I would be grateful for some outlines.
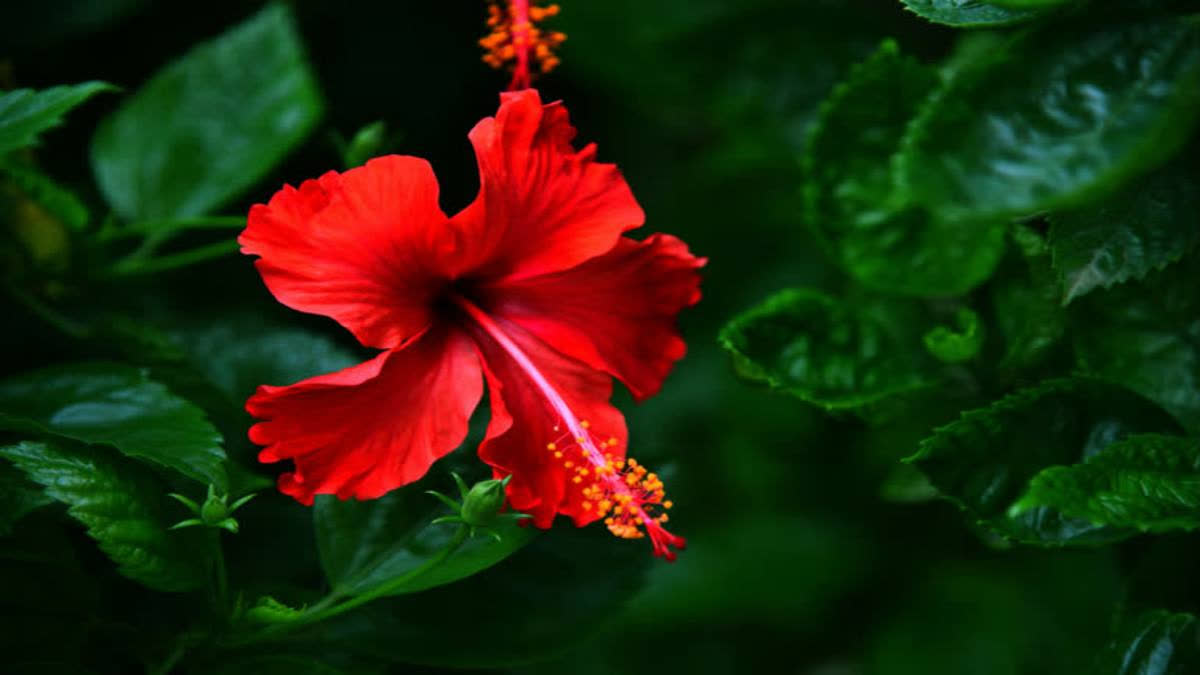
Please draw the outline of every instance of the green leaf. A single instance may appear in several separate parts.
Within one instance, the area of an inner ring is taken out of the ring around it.
[[[942,362],[957,363],[972,359],[978,354],[983,342],[983,334],[978,315],[968,308],[961,308],[956,315],[957,332],[945,326],[938,326],[924,335],[923,341],[927,350]]]
[[[821,108],[817,121],[812,125],[804,161],[807,178],[804,191],[807,219],[827,242],[843,268],[864,285],[885,292],[912,295],[959,295],[988,278],[1004,250],[1003,223],[942,222],[931,219],[926,212],[894,201],[890,158],[897,150],[907,124],[938,81],[935,71],[901,55],[894,40],[885,41],[874,55],[853,69],[848,80],[837,87]]]
[[[54,501],[37,486],[29,482],[22,473],[8,463],[0,462],[0,536],[5,536],[10,532],[14,524],[30,513]]]
[[[73,85],[62,85],[39,91],[28,89],[17,89],[0,94],[0,155],[35,144],[40,133],[60,125],[65,114],[98,93],[117,89],[111,85],[97,80]]]
[[[1031,228],[1020,225],[1013,227],[1012,238],[1016,249],[1022,254],[1023,260],[1012,260],[1006,263],[991,286],[994,320],[1005,340],[1004,355],[999,365],[1001,369],[1019,369],[1035,366],[1046,360],[1066,332],[1067,317],[1059,301],[1059,287],[1052,269],[1050,252],[1044,238]]]
[[[87,208],[76,195],[36,169],[13,162],[0,162],[0,178],[9,181],[32,201],[40,206],[57,218],[71,230],[80,231],[88,224],[89,216]]]
[[[732,320],[721,331],[719,341],[731,355],[738,374],[830,410],[856,408],[896,395],[926,388],[937,380],[936,366],[920,346],[920,327],[926,322],[919,309],[899,301],[846,303],[814,290],[790,289],[781,292]]]
[[[382,599],[328,621],[314,638],[352,653],[388,661],[465,668],[494,667],[523,663],[560,653],[580,643],[617,615],[643,585],[647,568],[655,562],[645,541],[616,540],[598,524],[583,528],[560,525],[503,562],[472,577],[420,593]]]
[[[206,215],[249,188],[309,134],[321,115],[322,102],[290,12],[285,5],[272,4],[253,17],[162,69],[98,128],[91,149],[92,168],[102,192],[116,212],[127,220],[156,220]]]
[[[898,186],[946,220],[1016,216],[1083,204],[1171,155],[1187,137],[1200,110],[1200,23],[1166,19],[1155,22],[1131,23],[1086,31],[1055,26],[1018,36],[1006,47],[987,52],[971,67],[962,67],[910,125],[896,163]]]
[[[378,155],[387,140],[386,125],[383,121],[376,121],[360,128],[346,146],[342,153],[344,167],[349,168],[361,166],[368,160]]]
[[[141,467],[112,457],[96,448],[24,442],[16,445],[0,447],[0,455],[10,460],[26,473],[31,480],[44,486],[47,495],[68,506],[68,513],[88,528],[88,533],[117,565],[120,573],[153,589],[164,591],[183,591],[199,587],[204,577],[203,556],[197,556],[186,535],[168,533],[169,519],[163,512],[164,487]]]
[[[964,28],[1003,26],[1021,22],[1034,18],[1035,12],[1006,9],[982,0],[901,0],[906,9],[932,22]]]
[[[0,381],[0,429],[49,434],[84,442],[110,444],[125,455],[171,468],[192,479],[215,486],[224,493],[228,490],[221,436],[207,420],[202,410],[152,381],[139,369],[112,363],[83,363],[51,367],[19,375]]]
[[[1079,465],[1048,467],[1034,477],[1027,492],[1009,511],[1015,515],[1041,507],[1051,508],[1070,518],[1085,520],[1094,524],[1156,532],[1200,527],[1200,439],[1152,434],[1133,435],[1112,444]]]
[[[379,499],[367,501],[341,501],[329,496],[318,497],[313,514],[318,546],[323,569],[334,590],[345,595],[363,594],[416,569],[441,552],[453,537],[456,525],[429,523],[435,518],[446,514],[446,507],[423,492],[438,482],[428,478],[420,483],[395,490]],[[478,536],[467,540],[447,560],[391,591],[390,595],[410,593],[449,583],[477,573],[508,557],[529,543],[539,532],[533,527],[522,527],[510,521],[497,523],[493,528],[502,536],[499,543],[490,537]]]
[[[1062,290],[1062,304],[1067,304],[1095,289],[1134,279],[1144,278],[1150,272],[1178,260],[1200,242],[1200,192],[1196,180],[1177,161],[1139,181],[1125,191],[1096,205],[1051,216],[1050,242]]]
[[[1145,432],[1177,432],[1179,427],[1164,411],[1133,393],[1103,381],[1084,378],[1050,380],[1011,395],[987,407],[963,413],[959,420],[936,430],[907,461],[915,463],[942,494],[963,509],[977,524],[1006,538],[1023,543],[1054,545],[1110,542],[1130,535],[1128,531],[1071,518],[1042,506],[1013,516],[1008,509],[1025,493],[1032,478],[1048,466],[1079,463],[1131,434]]]
[[[226,312],[206,318],[181,316],[174,319],[170,337],[192,363],[200,370],[221,390],[240,406],[261,384],[286,385],[320,374],[333,372],[365,360],[327,336],[283,323],[268,320],[258,314]]]
[[[1194,615],[1186,613],[1175,613],[1164,610],[1151,610],[1123,620],[1116,634],[1101,654],[1099,666],[1092,672],[1115,675],[1184,675],[1200,669],[1200,651],[1198,647],[1197,632],[1200,625]]]
[[[1136,284],[1124,284],[1091,294],[1082,302],[1072,304],[1070,317],[1077,364],[1081,370],[1118,382],[1154,401],[1170,412],[1193,433],[1200,432],[1200,298],[1195,281],[1200,278],[1200,260],[1189,257]]]

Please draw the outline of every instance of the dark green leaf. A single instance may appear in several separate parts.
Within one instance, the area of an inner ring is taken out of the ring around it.
[[[39,91],[28,89],[18,89],[0,94],[0,155],[36,143],[39,134],[60,124],[64,115],[97,93],[115,90],[112,85],[97,80],[74,85],[62,85]]]
[[[1000,26],[1007,25],[1031,19],[1037,16],[1034,12],[1003,8],[983,0],[901,0],[906,9],[932,22],[963,28]]]
[[[258,315],[226,313],[203,321],[193,321],[186,317],[178,317],[170,336],[192,362],[220,389],[240,405],[260,384],[286,385],[317,375],[336,371],[364,360],[326,336],[285,324],[269,321]]]
[[[985,408],[964,412],[960,420],[938,429],[908,461],[916,463],[943,495],[958,504],[970,517],[989,530],[1018,542],[1048,545],[1107,542],[1128,536],[1128,531],[1067,517],[1043,506],[1014,516],[1008,509],[1026,492],[1031,479],[1048,466],[1079,463],[1119,440],[1138,432],[1176,432],[1179,428],[1167,414],[1148,401],[1115,385],[1085,377],[1049,381],[1009,396]]]
[[[458,582],[424,592],[379,600],[329,622],[320,633],[304,639],[321,639],[353,653],[391,661],[455,667],[493,667],[527,662],[567,650],[581,642],[620,611],[642,585],[647,567],[655,561],[646,542],[615,539],[599,525],[579,529],[563,524],[491,569]]]
[[[1124,619],[1115,637],[1107,646],[1101,656],[1099,666],[1094,672],[1107,675],[1184,675],[1200,670],[1200,652],[1197,633],[1199,624],[1195,615],[1184,613],[1174,613],[1163,610],[1152,610]]]
[[[68,506],[68,513],[87,527],[88,533],[117,565],[122,574],[156,590],[181,591],[198,587],[204,579],[204,557],[196,555],[188,534],[167,532],[171,519],[164,511],[165,488],[143,468],[109,455],[97,448],[26,442],[0,448],[0,455],[12,461],[34,481],[44,486],[47,495]]]
[[[1200,526],[1200,439],[1152,434],[1133,435],[1113,444],[1079,464],[1046,468],[1034,477],[1026,494],[1014,506],[1011,512],[1017,515],[1041,507],[1051,508],[1070,518],[1085,520],[1094,524],[1156,532],[1174,529],[1194,529]]]
[[[1053,215],[1050,235],[1055,267],[1061,281],[1063,305],[1093,290],[1132,279],[1141,279],[1151,272],[1179,259],[1200,241],[1200,190],[1195,179],[1178,163],[1174,163],[1134,184],[1131,188],[1094,206]]]
[[[760,382],[831,410],[859,407],[895,395],[928,387],[938,379],[936,367],[920,345],[924,317],[918,308],[898,301],[845,303],[817,291],[792,288],[779,293],[728,323],[721,331],[720,342],[732,355],[735,367],[743,377]]]
[[[0,180],[7,180],[32,201],[43,208],[72,230],[81,230],[88,224],[89,216],[87,208],[77,196],[44,174],[30,167],[20,165],[15,162],[0,162]]]
[[[447,507],[424,493],[425,489],[445,490],[447,481],[440,481],[434,489],[434,478],[428,478],[420,483],[396,490],[377,500],[363,501],[341,501],[329,496],[320,496],[314,507],[314,523],[323,568],[335,591],[348,595],[362,594],[415,570],[442,551],[454,535],[456,524],[429,524],[435,518],[449,513]],[[391,591],[395,595],[414,592],[455,581],[477,573],[508,557],[530,542],[538,532],[535,528],[518,526],[510,521],[495,528],[503,539],[498,543],[486,535],[471,538],[446,560]]]
[[[995,323],[1005,340],[1004,356],[999,366],[1004,369],[1019,369],[1034,366],[1044,361],[1066,332],[1067,317],[1059,301],[1059,287],[1052,269],[1049,249],[1044,238],[1032,229],[1018,224],[1012,231],[1013,241],[1023,260],[1015,259],[1007,262],[991,287]]]
[[[1072,304],[1071,318],[1077,362],[1082,370],[1119,382],[1154,401],[1173,414],[1189,430],[1200,433],[1200,295],[1197,291],[1197,281],[1200,277],[1200,260],[1189,257],[1136,284],[1124,284],[1089,295],[1084,302]]]
[[[28,514],[48,504],[53,503],[53,499],[45,495],[41,488],[29,482],[22,473],[7,463],[0,461],[0,536],[8,535],[15,523]]]
[[[124,365],[109,363],[85,363],[52,367],[0,380],[0,428],[50,434],[88,443],[110,444],[126,455],[168,467],[200,482],[213,485],[223,492],[228,489],[221,436],[196,406],[174,395],[163,386],[148,379],[143,371]]]
[[[898,184],[945,220],[1023,215],[1082,204],[1164,159],[1186,139],[1200,110],[1200,25],[1189,21],[1165,19],[1157,22],[1124,24],[1090,31],[1056,26],[1017,37],[1008,46],[987,52],[973,66],[961,68],[910,125],[896,165]]]
[[[289,9],[274,3],[241,25],[194,49],[159,72],[99,127],[92,143],[92,166],[103,193],[116,212],[128,220],[185,218],[207,214],[247,189],[308,135],[320,116],[322,104]]]
[[[892,201],[894,194],[890,158],[897,150],[906,126],[937,82],[935,71],[901,55],[895,42],[889,40],[870,58],[853,69],[848,80],[837,87],[821,109],[816,123],[812,126],[804,162],[808,179],[804,188],[807,219],[829,243],[841,265],[860,282],[880,291],[914,295],[956,295],[964,292],[986,279],[999,261],[1004,248],[1002,223],[945,222],[932,220],[925,211]]]
[[[968,308],[961,308],[956,315],[956,328],[952,329],[946,326],[938,326],[924,335],[923,340],[927,350],[939,360],[949,363],[956,363],[972,359],[978,354],[983,342],[983,331],[977,314]]]

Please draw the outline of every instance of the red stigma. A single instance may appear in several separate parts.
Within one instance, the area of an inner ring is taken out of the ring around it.
[[[509,92],[531,87],[532,76],[531,64],[536,62],[541,73],[548,73],[561,62],[552,51],[567,39],[564,33],[556,31],[542,31],[537,25],[541,20],[559,14],[559,5],[553,4],[543,7],[532,5],[529,0],[511,0],[505,4],[502,0],[495,0],[489,3],[487,25],[492,32],[478,42],[486,51],[481,60],[496,69],[511,65],[512,78],[508,86]]]

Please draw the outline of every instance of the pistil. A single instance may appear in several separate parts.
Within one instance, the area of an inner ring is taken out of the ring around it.
[[[618,442],[616,438],[601,440],[593,431],[588,421],[579,418],[571,409],[568,403],[525,353],[490,315],[460,294],[452,293],[449,298],[508,354],[531,381],[557,415],[566,430],[558,440],[547,445],[546,450],[563,461],[563,468],[573,472],[570,483],[580,486],[584,509],[594,512],[596,518],[603,518],[611,533],[622,538],[641,538],[649,534],[656,555],[673,561],[676,555],[672,548],[683,549],[686,543],[685,539],[671,534],[661,525],[669,519],[664,510],[671,508],[671,502],[664,499],[663,485],[656,474],[649,472],[635,460],[614,455]],[[570,458],[564,459],[564,452],[578,453],[579,464]]]

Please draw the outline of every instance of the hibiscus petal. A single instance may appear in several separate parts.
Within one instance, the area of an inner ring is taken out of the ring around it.
[[[548,449],[550,442],[565,450],[574,442],[560,418],[526,372],[486,333],[481,330],[475,335],[480,351],[489,388],[492,415],[485,439],[478,450],[480,458],[493,467],[496,478],[513,475],[508,487],[509,501],[514,509],[532,515],[536,526],[548,528],[558,513],[572,517],[579,526],[596,519],[595,510],[583,509],[582,485],[571,482],[576,474]],[[497,323],[527,356],[580,420],[587,420],[597,437],[616,441],[605,449],[616,458],[624,458],[627,433],[623,415],[608,402],[612,388],[610,377],[556,351],[512,323],[497,318]]]
[[[475,201],[452,220],[463,254],[457,261],[456,273],[485,277],[538,275],[566,269],[610,250],[623,232],[643,225],[644,214],[615,165],[594,162],[595,144],[591,144],[576,153],[571,144],[575,131],[561,102],[543,106],[536,89],[501,94],[501,105],[495,118],[484,118],[470,133],[481,173],[481,189]]]
[[[613,251],[563,272],[516,280],[501,280],[481,289],[483,306],[494,314],[508,318],[563,353],[621,379],[639,401],[657,392],[676,361],[683,357],[687,349],[674,324],[679,310],[697,303],[700,297],[698,270],[707,260],[693,256],[684,242],[670,235],[656,234],[641,242],[622,237]]]
[[[374,499],[393,489],[421,478],[435,461],[458,447],[467,434],[469,416],[482,396],[482,379],[477,354],[469,338],[460,332],[435,329],[400,348],[384,352],[367,362],[285,387],[261,386],[245,406],[252,416],[264,420],[250,428],[250,440],[265,447],[258,456],[261,462],[294,459],[295,471],[281,475],[278,489],[309,505],[316,494],[335,494],[341,498]]]
[[[298,189],[287,186],[275,194],[267,205],[257,204],[250,211],[247,228],[239,238],[243,253],[262,256],[255,262],[267,286],[279,301],[296,310],[329,316],[345,326],[366,346],[386,349],[399,345],[431,324],[431,299],[444,282],[430,254],[432,237],[446,231],[447,219],[438,204],[438,185],[428,162],[414,157],[387,156],[341,174],[330,172],[318,179],[305,181]]]

